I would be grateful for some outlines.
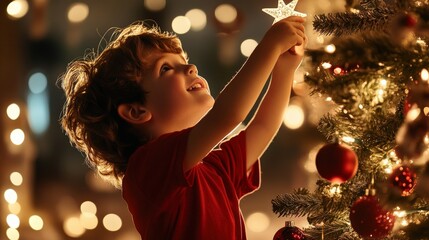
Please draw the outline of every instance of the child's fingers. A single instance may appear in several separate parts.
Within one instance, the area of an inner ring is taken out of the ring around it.
[[[293,25],[292,26],[302,32],[305,32],[305,28],[303,24],[295,22],[289,24]]]
[[[285,20],[295,22],[304,23],[306,19],[302,17],[296,16],[290,16],[284,19]]]

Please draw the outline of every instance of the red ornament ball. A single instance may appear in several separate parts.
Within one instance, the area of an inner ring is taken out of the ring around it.
[[[286,221],[285,226],[277,231],[274,236],[273,239],[274,240],[305,240],[306,238],[302,230],[297,227],[294,226],[292,221]]]
[[[353,150],[345,146],[338,143],[331,143],[323,146],[318,152],[316,156],[316,167],[320,176],[333,183],[342,183],[352,178],[356,174],[358,166],[358,158]]]
[[[390,175],[388,179],[391,184],[399,190],[401,195],[404,196],[408,196],[412,194],[416,185],[417,181],[417,174],[408,166],[399,166],[394,169],[391,175]]]
[[[417,25],[418,21],[416,15],[412,14],[404,14],[399,20],[400,25],[409,28],[413,28]]]
[[[378,199],[374,196],[362,196],[352,205],[350,213],[350,219],[352,228],[363,238],[376,239],[383,238],[387,236],[391,231],[394,225],[395,219],[394,215],[389,211],[385,210],[380,204]]]

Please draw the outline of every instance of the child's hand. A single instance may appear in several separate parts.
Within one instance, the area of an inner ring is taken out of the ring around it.
[[[280,55],[276,63],[275,68],[278,68],[286,70],[285,67],[287,65],[290,70],[294,71],[298,68],[301,63],[304,56],[304,50],[306,46],[307,42],[307,37],[304,37],[304,43],[298,46],[295,46],[291,48],[286,52]]]
[[[292,54],[296,54],[294,47],[297,46],[303,45],[305,41],[304,24],[304,18],[296,16],[290,16],[274,24],[267,32],[261,42],[267,44],[264,46],[273,48],[278,50],[279,56],[289,50]]]

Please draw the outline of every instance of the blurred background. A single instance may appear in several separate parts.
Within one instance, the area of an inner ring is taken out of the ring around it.
[[[274,18],[262,12],[261,8],[277,8],[277,0],[223,0],[202,1],[192,0],[123,0],[82,1],[66,0],[0,0],[0,193],[0,239],[44,239],[51,240],[74,239],[96,239],[129,240],[140,239],[134,227],[126,205],[121,196],[121,191],[100,180],[85,164],[83,155],[71,147],[58,122],[64,100],[63,94],[56,82],[70,61],[82,57],[89,50],[102,48],[112,33],[112,27],[124,27],[137,20],[150,20],[157,23],[163,30],[175,32],[180,37],[192,63],[197,65],[200,74],[208,80],[213,95],[217,96],[219,92],[241,66],[273,22]],[[309,96],[309,91],[303,83],[303,75],[310,66],[305,60],[296,76],[290,105],[287,110],[284,123],[275,139],[262,158],[262,185],[260,190],[242,200],[241,205],[247,226],[248,240],[272,239],[276,231],[284,226],[285,220],[294,220],[297,226],[305,227],[307,223],[303,218],[287,219],[276,216],[271,210],[271,198],[300,187],[312,188],[318,177],[314,164],[314,157],[323,140],[315,127],[320,116],[331,108],[329,102],[320,96]],[[324,48],[330,40],[312,32],[312,17],[316,14],[343,10],[344,0],[327,1],[300,0],[295,10],[308,13],[307,22],[308,48]]]

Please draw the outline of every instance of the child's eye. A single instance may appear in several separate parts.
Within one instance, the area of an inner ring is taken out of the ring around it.
[[[169,65],[165,64],[160,68],[160,74],[162,74],[166,72],[171,69],[172,69]]]

